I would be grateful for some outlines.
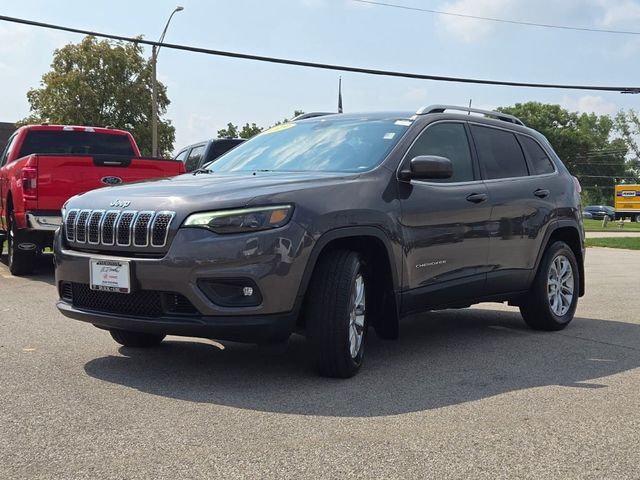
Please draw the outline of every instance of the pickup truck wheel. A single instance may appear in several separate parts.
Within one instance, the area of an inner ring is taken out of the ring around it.
[[[640,213],[636,215],[635,220],[638,223],[640,223]]]
[[[367,288],[369,276],[361,257],[356,251],[336,250],[323,256],[316,267],[309,288],[306,314],[307,322],[307,338],[310,344],[312,359],[319,373],[328,377],[347,378],[356,374],[360,368],[363,360],[368,318],[366,310],[367,296]]]
[[[37,255],[37,248],[35,244],[33,250],[22,250],[16,246],[24,242],[29,243],[24,233],[15,228],[16,223],[14,213],[12,212],[9,219],[8,238],[8,266],[11,274],[17,276],[26,275],[32,273],[35,267]]]
[[[159,345],[166,336],[162,334],[153,334],[140,332],[136,332],[116,329],[111,329],[110,333],[113,339],[118,343],[126,347],[139,348],[147,348]]]
[[[532,286],[527,297],[520,307],[521,313],[526,323],[533,329],[551,331],[563,329],[572,321],[577,305],[579,286],[579,270],[574,253],[566,243],[558,241],[548,247],[541,262]]]

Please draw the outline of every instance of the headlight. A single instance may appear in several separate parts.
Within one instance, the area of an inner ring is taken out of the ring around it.
[[[293,212],[293,205],[279,205],[277,206],[270,206],[216,211],[192,214],[188,217],[184,223],[185,227],[205,228],[220,234],[231,233],[253,232],[281,227],[288,223]]]

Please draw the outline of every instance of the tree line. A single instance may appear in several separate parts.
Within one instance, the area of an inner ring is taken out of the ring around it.
[[[151,60],[144,57],[141,45],[124,42],[105,40],[99,41],[94,37],[88,36],[76,44],[71,43],[54,51],[51,69],[43,75],[38,88],[31,89],[26,93],[31,113],[19,124],[44,123],[108,126],[129,130],[135,137],[144,155],[151,153]],[[637,112],[631,110],[612,116],[572,112],[558,105],[535,102],[527,102],[498,108],[503,112],[517,116],[528,126],[544,134],[568,168],[581,182],[585,203],[612,204],[613,186],[617,183],[640,183],[640,118]],[[167,156],[174,150],[175,128],[165,116],[169,101],[166,86],[158,81],[159,151]],[[229,123],[217,132],[219,137],[251,138],[264,129],[251,121],[241,126]],[[304,112],[295,110],[293,117]],[[286,118],[274,125],[286,122]]]

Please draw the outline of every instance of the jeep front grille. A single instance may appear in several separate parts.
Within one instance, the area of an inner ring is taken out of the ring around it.
[[[86,210],[72,209],[67,211],[64,221],[65,238],[69,243],[80,244],[143,248],[148,247],[161,248],[166,245],[170,226],[175,216],[175,212],[167,211],[148,211]]]

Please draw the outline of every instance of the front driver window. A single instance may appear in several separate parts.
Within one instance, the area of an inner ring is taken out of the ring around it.
[[[428,180],[435,182],[459,182],[474,181],[472,159],[466,132],[463,124],[459,123],[438,123],[430,126],[420,135],[408,152],[407,158],[411,159],[417,156],[424,155],[432,155],[446,157],[452,162],[453,168],[453,174],[451,178]]]

